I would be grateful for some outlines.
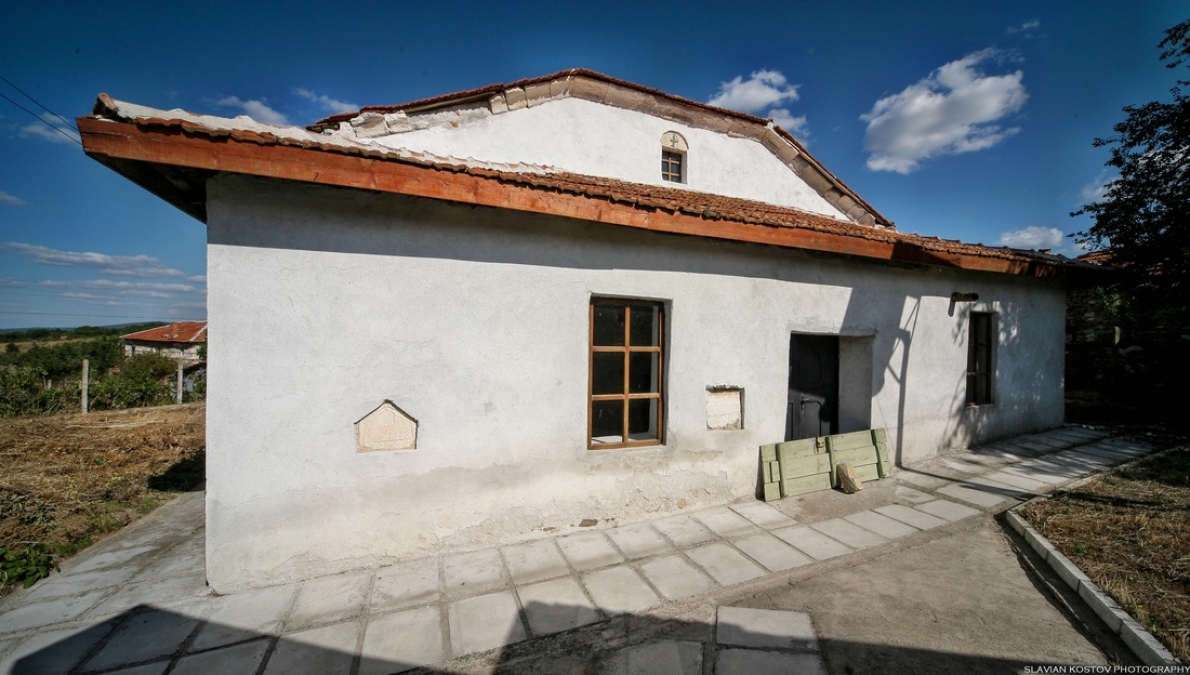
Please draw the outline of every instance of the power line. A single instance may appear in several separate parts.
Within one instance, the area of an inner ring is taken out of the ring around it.
[[[81,141],[68,133],[58,126],[49,122],[40,115],[32,111],[2,93],[0,97],[30,115],[43,124],[79,145],[82,146]],[[73,125],[55,112],[37,101],[4,77],[0,76],[0,80],[4,82],[55,117],[62,121],[66,126],[72,130],[77,131]]]
[[[63,117],[39,102],[30,95],[2,76],[0,76],[0,80],[6,83],[11,87],[23,95],[31,101],[64,123],[68,127],[77,131],[73,123]]]

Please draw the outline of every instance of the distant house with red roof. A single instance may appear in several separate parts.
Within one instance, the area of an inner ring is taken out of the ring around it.
[[[173,359],[181,359],[188,366],[203,361],[199,349],[207,343],[207,321],[182,321],[155,328],[128,334],[121,336],[125,356],[132,356],[147,353],[157,353]]]
[[[218,592],[285,583],[405,558],[505,544],[594,522],[599,528],[754,497],[758,488],[759,445],[877,427],[887,429],[892,459],[901,466],[959,448],[1062,424],[1065,286],[1096,267],[1045,253],[980,246],[905,233],[821,164],[797,139],[774,123],[582,69],[399,104],[371,106],[299,128],[144,107],[102,96],[78,125],[87,154],[206,224],[210,319],[220,327],[212,352],[207,418],[207,579]]]

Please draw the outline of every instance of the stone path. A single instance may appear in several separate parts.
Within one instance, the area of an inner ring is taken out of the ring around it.
[[[382,675],[427,666],[426,672],[446,672],[444,661],[485,653],[498,660],[501,648],[627,615],[647,614],[747,583],[776,579],[790,571],[917,536],[928,530],[1009,507],[1040,492],[1157,450],[1145,442],[1071,425],[918,464],[849,497],[831,491],[769,504],[746,501],[604,530],[583,531],[496,548],[439,556],[227,596],[213,596],[203,584],[203,493],[187,494],[123,532],[89,549],[55,576],[0,603],[0,673],[163,675],[223,673]],[[707,640],[666,640],[609,648],[597,658],[606,673],[702,673],[707,662],[721,675],[792,666],[825,673],[808,614],[720,607]]]

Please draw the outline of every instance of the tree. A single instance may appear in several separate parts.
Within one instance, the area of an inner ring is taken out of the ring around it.
[[[1110,147],[1111,157],[1105,164],[1119,173],[1107,186],[1103,199],[1085,205],[1072,215],[1089,214],[1095,219],[1091,227],[1073,236],[1094,250],[1110,249],[1110,261],[1118,270],[1118,287],[1125,300],[1124,314],[1138,323],[1159,324],[1175,330],[1190,325],[1190,301],[1185,296],[1190,285],[1190,96],[1184,90],[1190,82],[1179,78],[1171,90],[1172,102],[1157,101],[1123,108],[1127,118],[1114,126],[1115,136],[1095,139],[1094,147]],[[1160,58],[1170,70],[1183,68],[1190,57],[1190,20],[1170,28],[1158,46],[1162,51]]]

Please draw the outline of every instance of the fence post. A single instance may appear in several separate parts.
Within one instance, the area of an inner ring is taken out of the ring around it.
[[[179,358],[177,368],[176,402],[179,406],[183,401],[183,362],[181,358]]]
[[[88,414],[89,398],[89,359],[84,358],[82,366],[81,395],[81,410],[83,414]]]

